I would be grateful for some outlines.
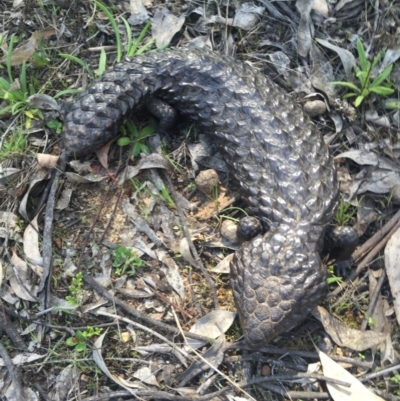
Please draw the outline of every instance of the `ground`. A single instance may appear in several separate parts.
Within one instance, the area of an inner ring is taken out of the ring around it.
[[[397,269],[400,216],[398,210],[400,178],[398,160],[400,65],[400,3],[383,1],[313,2],[198,3],[82,2],[17,0],[1,3],[0,64],[0,393],[3,400],[60,400],[157,399],[185,400],[232,399],[339,399],[334,387],[343,389],[347,383],[358,398],[400,400],[398,331]],[[71,161],[59,181],[52,231],[45,231],[46,189],[62,146],[59,132],[71,101],[117,60],[167,46],[182,47],[194,44],[211,46],[214,51],[248,62],[268,75],[304,107],[330,147],[340,179],[341,202],[333,224],[354,226],[360,237],[360,245],[352,256],[352,270],[340,278],[328,256],[324,261],[329,272],[327,297],[307,320],[255,352],[244,343],[229,283],[229,259],[236,248],[235,223],[246,213],[229,170],[198,129],[182,120],[155,145],[157,123],[144,109],[137,110],[124,127],[118,139],[83,161]],[[209,172],[199,180],[199,170]]]

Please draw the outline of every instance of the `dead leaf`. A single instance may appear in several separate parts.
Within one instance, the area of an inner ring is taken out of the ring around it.
[[[38,166],[41,168],[45,168],[50,170],[54,168],[57,164],[59,157],[60,156],[56,156],[48,154],[43,154],[39,153],[37,154],[37,158]]]
[[[144,23],[149,20],[149,16],[147,11],[142,2],[142,0],[130,0],[130,2],[129,6],[131,14],[129,18],[128,17],[128,22],[132,25],[139,25]],[[154,20],[153,23],[154,25]]]
[[[108,369],[106,365],[102,356],[102,347],[103,341],[108,331],[106,331],[102,334],[101,334],[95,342],[92,357],[93,355],[93,360],[102,372],[113,381],[117,384],[124,388],[128,391],[133,395],[135,394],[131,387],[135,386],[131,384],[132,385],[128,386],[126,381],[111,373]]]
[[[256,6],[255,4],[246,2],[239,5],[239,7],[236,12],[231,25],[238,28],[248,31],[254,28],[260,20],[260,16],[262,16],[264,12],[265,8],[264,7]]]
[[[374,346],[378,345],[384,341],[386,336],[382,334],[371,331],[363,331],[352,329],[348,327],[332,316],[322,307],[319,306],[312,311],[313,316],[321,322],[325,330],[336,344],[342,347],[347,347],[353,350],[361,352]]]
[[[224,356],[224,352],[226,347],[226,342],[225,337],[222,333],[218,338],[212,346],[206,351],[202,357],[198,360],[192,363],[188,369],[183,373],[179,375],[179,382],[178,387],[183,387],[192,379],[203,372],[213,368],[218,369],[223,360]]]
[[[30,182],[29,187],[20,203],[18,211],[23,218],[27,221],[31,221],[27,211],[27,207],[29,198],[34,188],[38,185],[44,185],[43,181],[47,179],[48,174],[47,170],[38,170],[33,177]]]
[[[154,15],[152,25],[152,36],[156,39],[156,48],[162,48],[170,44],[173,37],[176,33],[180,31],[185,21],[184,15],[177,17],[164,7],[163,9],[157,9]]]
[[[329,7],[326,0],[315,0],[313,5],[312,8],[317,11],[326,18],[330,17],[329,16]]]
[[[133,378],[134,377],[147,384],[155,386],[160,387],[160,386],[155,376],[151,371],[152,370],[148,367],[145,366],[138,369],[138,370],[133,373]]]
[[[43,268],[41,267],[43,264],[43,259],[39,249],[39,231],[38,227],[37,216],[36,216],[25,229],[23,239],[24,253],[26,257],[29,261],[29,267],[40,277],[43,273]]]
[[[400,325],[400,271],[399,267],[400,259],[400,229],[398,229],[392,236],[389,240],[385,248],[384,255],[385,253],[385,266],[393,299],[394,310],[395,310],[397,321]]]
[[[11,55],[11,66],[16,66],[20,65],[24,62],[28,61],[36,49],[38,44],[37,40],[39,36],[38,32],[34,32],[28,41],[22,46],[14,50]],[[7,64],[7,54],[0,59],[0,63]]]
[[[217,338],[222,334],[226,332],[231,326],[236,316],[236,312],[232,312],[221,310],[213,311],[199,319],[192,327],[189,332],[193,333],[203,335],[211,339]],[[188,338],[186,340],[190,347],[196,349],[206,344],[201,341]]]
[[[332,50],[336,52],[339,56],[341,60],[346,76],[347,81],[352,82],[354,76],[353,69],[356,64],[356,60],[353,54],[349,51],[338,46],[332,44],[326,40],[322,39],[316,38],[316,41],[323,46]]]
[[[68,181],[72,183],[79,184],[85,184],[96,183],[106,179],[108,179],[108,177],[94,174],[89,174],[85,176],[82,176],[78,174],[71,172],[66,172],[65,175],[66,176]]]
[[[46,110],[51,110],[60,111],[60,107],[57,101],[52,97],[48,95],[42,94],[35,94],[28,97],[27,102],[30,107],[35,108]]]
[[[215,273],[225,274],[229,274],[230,272],[230,262],[232,261],[234,254],[235,253],[232,253],[227,256],[213,268],[209,271],[211,271]]]
[[[326,384],[331,395],[334,401],[357,401],[361,400],[366,401],[384,401],[382,398],[376,395],[366,388],[363,384],[347,371],[323,352],[317,349],[325,376],[331,378],[345,382],[351,385],[347,387],[327,382]]]
[[[329,104],[333,104],[337,96],[335,86],[331,82],[335,81],[331,62],[324,55],[322,51],[312,42],[311,47],[312,69],[311,80],[313,87],[318,89],[325,94],[328,98]]]
[[[63,210],[68,207],[69,204],[71,199],[72,194],[72,190],[71,188],[67,188],[63,190],[60,197],[58,198],[57,203],[55,207],[55,209],[59,210]]]
[[[8,167],[10,168],[5,168],[0,170],[0,185],[5,185],[9,184],[15,179],[18,177],[21,171],[21,169],[14,168],[12,167]]]
[[[310,15],[313,6],[314,0],[297,0],[296,6],[301,16],[298,28],[297,38],[298,52],[302,57],[307,57],[308,54],[311,48],[313,34],[311,30],[312,26]]]
[[[165,275],[168,283],[183,300],[185,294],[185,290],[183,280],[179,272],[179,267],[171,257],[165,252],[163,256],[159,259],[167,266],[167,268],[163,267],[161,268]],[[160,252],[157,252],[157,255],[160,256]]]
[[[153,154],[143,155],[140,160],[136,166],[128,166],[128,169],[120,174],[118,178],[119,185],[122,185],[125,181],[130,179],[134,177],[139,174],[141,170],[145,170],[154,168],[158,169],[159,168],[169,171],[171,170],[171,166],[169,162],[161,155],[157,153],[151,153]]]
[[[12,251],[11,264],[13,275],[9,281],[11,287],[15,294],[21,299],[34,302],[38,302],[36,298],[32,292],[31,284],[29,281],[28,268],[26,262],[19,258],[15,251]]]
[[[77,382],[80,375],[79,371],[75,365],[71,364],[64,368],[57,376],[52,378],[52,385],[49,396],[50,400],[64,400],[68,399],[68,395],[74,386]]]
[[[0,261],[0,288],[1,288],[4,275],[3,272],[3,266],[1,260]]]
[[[335,159],[345,158],[349,158],[358,164],[363,165],[369,165],[379,167],[383,169],[398,171],[400,172],[400,167],[396,164],[390,160],[384,157],[377,155],[376,153],[359,150],[351,150],[339,154],[339,155],[335,156]]]

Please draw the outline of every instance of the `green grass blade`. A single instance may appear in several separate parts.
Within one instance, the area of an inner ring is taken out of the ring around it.
[[[342,98],[345,99],[357,96],[359,94],[353,93],[349,93],[345,94]]]
[[[372,83],[371,82],[370,89],[371,89],[378,86],[384,81],[388,78],[391,73],[393,66],[392,64],[386,68],[383,72],[376,77]]]
[[[368,73],[359,69],[356,74],[356,76],[358,79],[360,83],[362,88],[365,87],[366,81],[368,74]]]
[[[136,55],[140,55],[147,51],[156,41],[155,37],[154,39],[153,37],[152,39],[136,51]]]
[[[0,90],[8,91],[9,90],[11,85],[10,86],[10,82],[9,82],[5,79],[1,77],[0,78]]]
[[[77,89],[67,89],[62,91],[61,91],[56,94],[53,98],[56,99],[62,96],[67,95],[74,95],[82,93],[84,91]]]
[[[400,102],[399,100],[391,99],[386,99],[384,103],[384,107],[390,109],[400,110]]]
[[[377,56],[374,58],[371,68],[372,71],[374,69],[381,59],[384,53],[382,50],[381,52],[379,52]]]
[[[383,96],[389,95],[394,93],[394,91],[393,89],[381,86],[376,86],[378,87],[371,88],[369,89],[370,91]]]
[[[335,82],[331,82],[331,84],[336,85],[343,86],[350,89],[354,90],[356,93],[360,93],[361,92],[359,88],[355,85],[353,83],[341,81],[340,82],[336,81]]]
[[[104,73],[106,69],[107,61],[107,55],[103,47],[101,50],[99,61],[99,65],[98,70],[96,75],[97,77],[101,77]]]
[[[96,5],[105,13],[113,29],[115,36],[116,40],[117,52],[117,57],[115,61],[120,62],[122,58],[122,47],[121,38],[119,33],[118,26],[116,22],[114,17],[107,7],[101,3],[97,1],[95,1]]]
[[[0,110],[0,116],[1,116],[10,112],[13,106],[11,105],[5,107],[1,109]]]
[[[355,101],[354,103],[355,107],[356,107],[360,106],[364,99],[364,96],[358,96]]]
[[[62,57],[74,62],[80,65],[84,68],[86,69],[86,70],[92,78],[95,76],[93,72],[86,62],[83,60],[77,57],[70,54],[59,53],[61,54],[58,54]]]
[[[357,50],[361,68],[364,71],[368,71],[368,68],[367,59],[364,47],[360,39],[358,38],[357,37],[357,42],[356,47],[357,45]]]
[[[123,17],[121,17],[122,20],[125,26],[127,39],[127,42],[125,46],[125,52],[127,55],[132,45],[132,31],[129,22]]]
[[[133,121],[129,119],[124,124],[128,132],[128,134],[131,139],[132,140],[136,140],[138,137],[138,131],[136,126],[133,122]]]
[[[27,83],[26,78],[26,62],[24,61],[21,68],[20,80],[21,88],[23,92],[24,93],[28,93]]]
[[[140,43],[141,43],[147,32],[151,26],[151,22],[149,21],[142,30],[139,36],[133,44],[131,48],[131,49],[128,50],[128,52],[127,56],[130,57],[134,56]]]
[[[10,39],[7,54],[7,60],[6,60],[8,76],[9,78],[9,82],[12,83],[13,81],[12,73],[11,68],[11,58],[14,45],[14,40],[15,34],[12,34]]]

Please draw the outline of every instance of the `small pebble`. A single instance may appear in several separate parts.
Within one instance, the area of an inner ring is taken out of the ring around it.
[[[195,180],[196,186],[198,190],[199,190],[206,195],[209,196],[213,195],[214,191],[214,188],[218,186],[219,182],[219,178],[215,170],[211,169],[207,169],[209,170],[204,170],[199,173]]]
[[[221,235],[230,241],[234,243],[238,241],[237,234],[237,224],[231,220],[225,220],[222,222],[221,229]]]
[[[304,112],[310,116],[311,117],[315,117],[323,114],[326,110],[326,103],[320,100],[312,100],[314,101],[309,101],[305,103],[303,108]]]

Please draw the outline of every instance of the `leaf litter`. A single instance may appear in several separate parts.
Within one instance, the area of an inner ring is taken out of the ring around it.
[[[10,377],[0,383],[0,393],[13,400],[16,394],[25,394],[27,399],[38,399],[41,390],[51,399],[72,399],[72,393],[85,386],[95,366],[75,364],[76,357],[89,357],[68,348],[59,333],[64,333],[78,341],[77,333],[106,325],[108,331],[86,338],[86,350],[93,349],[92,359],[108,378],[136,397],[159,399],[185,399],[203,394],[231,399],[259,399],[258,384],[246,385],[252,379],[241,368],[245,361],[239,350],[247,347],[239,341],[240,333],[229,288],[227,244],[221,237],[219,216],[225,204],[221,185],[214,200],[190,190],[196,171],[204,166],[216,169],[223,183],[230,174],[219,154],[213,154],[200,132],[199,142],[171,155],[174,167],[156,152],[135,160],[123,171],[117,167],[117,153],[111,144],[98,152],[103,169],[95,162],[87,163],[68,173],[55,217],[57,226],[53,245],[55,250],[50,325],[41,299],[37,299],[38,278],[41,274],[41,235],[43,224],[40,213],[40,192],[49,178],[46,172],[36,173],[49,165],[26,154],[0,161],[0,193],[5,194],[0,217],[1,244],[0,273],[2,306],[0,325],[2,338],[14,344],[28,343],[28,334],[33,334],[28,354],[9,349],[13,363],[29,371],[31,364],[56,352],[66,356],[62,362],[41,365],[42,379],[34,383],[17,380],[11,365],[6,364],[1,373]],[[399,59],[398,32],[392,28],[398,8],[389,9],[381,21],[361,2],[349,0],[338,3],[299,1],[295,4],[263,0],[261,4],[253,3],[229,6],[229,12],[215,4],[206,9],[189,4],[172,11],[160,7],[153,15],[151,4],[133,1],[113,10],[118,17],[118,29],[125,35],[122,17],[127,10],[126,19],[137,37],[142,23],[152,19],[152,35],[159,47],[180,41],[201,44],[226,42],[226,49],[232,49],[235,41],[239,55],[279,80],[283,77],[300,102],[320,100],[327,106],[314,114],[316,124],[327,137],[334,132],[329,142],[337,164],[345,199],[358,209],[351,219],[365,243],[398,210],[395,201],[399,183],[396,145],[398,141],[398,108],[395,96],[390,100],[395,112],[389,114],[378,95],[372,95],[366,110],[352,108],[340,98],[341,90],[330,83],[344,78],[354,83],[355,47],[357,36],[363,40],[371,61],[381,48],[378,35],[373,39],[354,30],[355,25],[380,29],[387,45],[382,61],[372,73],[376,76]],[[398,398],[398,346],[395,334],[399,314],[397,268],[398,232],[396,228],[397,220],[363,255],[367,259],[387,242],[383,257],[369,261],[368,274],[360,275],[363,262],[357,254],[358,271],[352,293],[347,292],[349,286],[331,288],[329,312],[321,307],[316,315],[323,325],[311,320],[288,335],[274,340],[275,351],[266,347],[250,354],[255,362],[260,354],[273,353],[275,362],[258,362],[260,368],[275,366],[265,380],[277,375],[295,359],[295,350],[314,349],[307,336],[330,335],[331,356],[351,362],[357,378],[319,351],[330,397],[335,400],[349,400],[361,394],[367,399]],[[78,12],[87,26],[93,23],[99,28],[87,46],[113,45],[113,32],[104,13],[90,13],[90,6],[73,4],[59,10],[64,19],[55,41],[54,30],[40,30],[29,17],[27,1],[14,6],[23,7],[24,13],[9,14],[5,24],[10,28],[17,17],[32,22],[29,40],[7,55],[8,35],[2,45],[2,62],[17,66],[25,63],[35,69],[32,59],[47,43],[50,60],[58,60],[51,47],[61,44],[68,48],[70,39],[78,40],[79,25],[71,19],[71,10]],[[110,312],[96,313],[109,299],[93,287],[80,288],[78,279],[73,290],[83,296],[80,308],[68,304],[64,297],[72,293],[71,281],[83,267],[118,301]],[[70,62],[59,66],[58,75],[47,75],[54,82],[63,79],[69,88],[86,86],[87,78],[83,70]],[[43,113],[62,110],[62,102],[54,100],[44,85],[44,93],[28,98],[27,107],[43,109]],[[163,178],[152,169],[168,170],[182,199],[187,198],[184,208],[168,198]],[[287,382],[281,382],[280,387],[264,384],[264,389],[294,398],[304,398],[306,394]],[[49,144],[43,121],[34,122],[35,135],[43,131],[45,139],[37,145],[45,154],[57,155],[57,145]],[[217,285],[216,298],[193,249],[193,240]],[[150,314],[151,326],[139,328],[124,315],[127,310],[144,318]],[[2,149],[18,128],[19,119],[11,120],[0,141]],[[233,379],[253,395],[235,396],[229,380]],[[314,362],[319,358],[309,351],[303,363],[315,368],[312,374],[321,374]],[[79,50],[77,54],[97,71],[97,59]],[[224,212],[234,221],[241,216],[240,207]],[[188,236],[176,213],[176,208],[184,210]],[[360,382],[374,368],[379,373],[364,386]],[[45,380],[48,369],[53,369],[51,386]],[[392,372],[379,374],[386,363],[392,366]],[[10,81],[14,90],[21,90],[21,81]],[[346,381],[346,386],[329,382],[328,378]],[[224,361],[231,357],[238,357],[235,366]],[[285,368],[293,381],[297,370]],[[132,358],[132,353],[144,354],[146,359]],[[127,250],[117,258],[120,243]],[[48,346],[45,338],[61,340]],[[207,362],[192,351],[197,347]],[[20,239],[18,226],[24,226],[24,235]],[[281,32],[275,28],[278,20],[283,23]],[[392,74],[394,87],[398,90],[396,75]],[[119,302],[121,295],[133,305]],[[2,353],[0,362],[4,363],[8,354]],[[318,393],[322,387],[314,386],[311,391]],[[255,47],[258,40],[265,54]],[[160,338],[158,331],[172,336]],[[50,26],[54,21],[41,16]],[[122,193],[113,185],[118,180]],[[17,25],[9,31],[20,33]],[[236,27],[246,34],[240,38]],[[215,385],[219,376],[223,387]]]

